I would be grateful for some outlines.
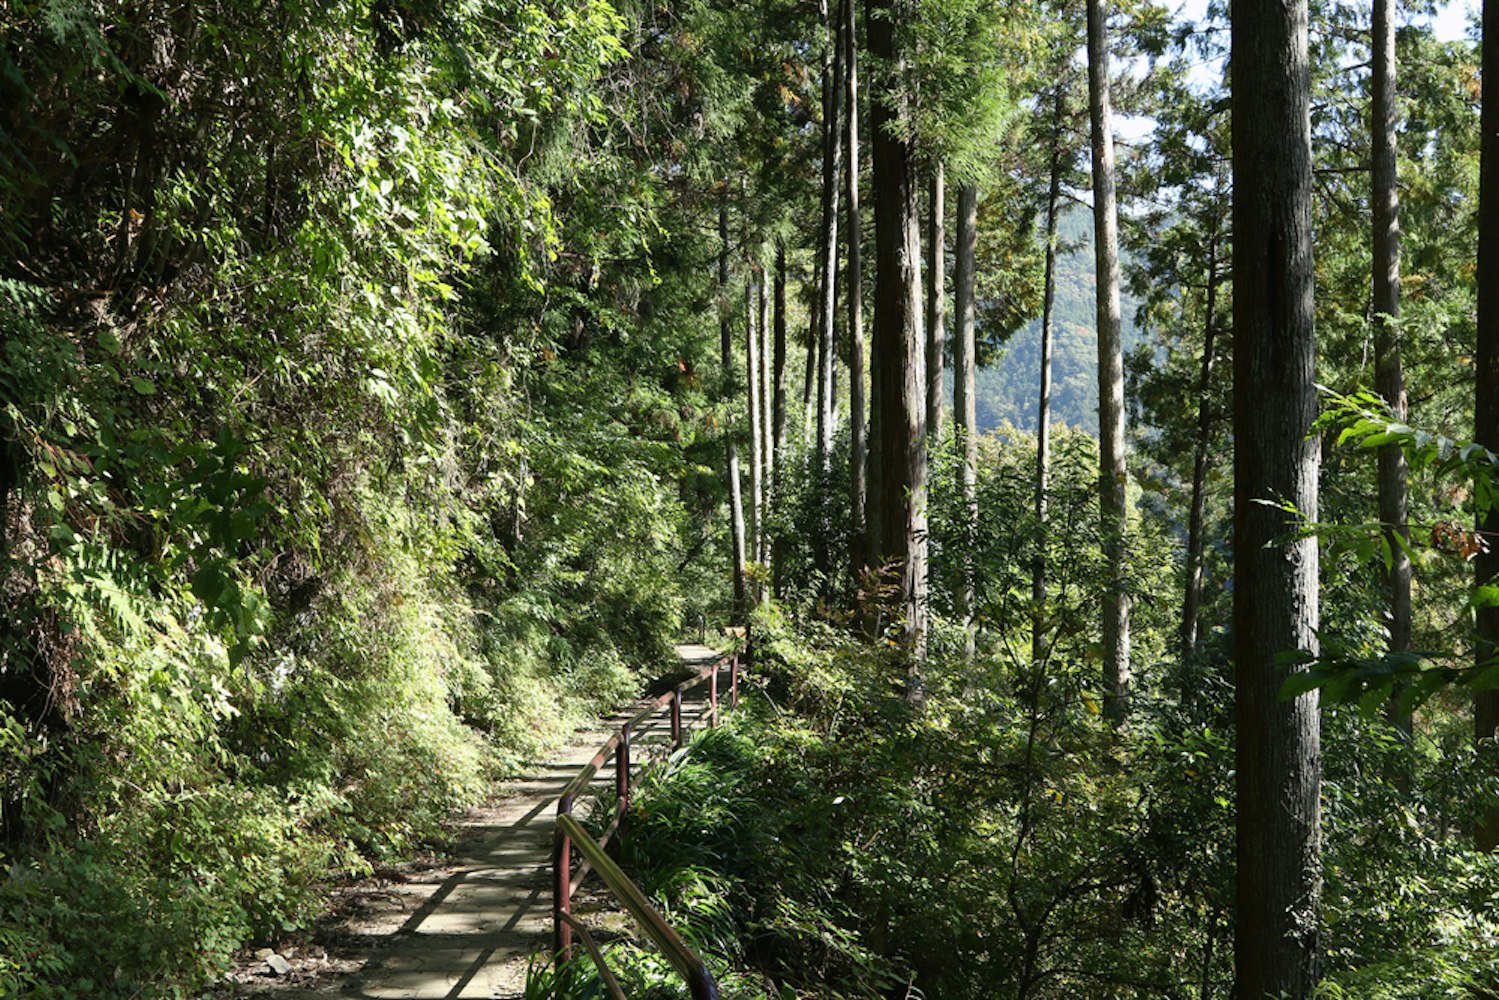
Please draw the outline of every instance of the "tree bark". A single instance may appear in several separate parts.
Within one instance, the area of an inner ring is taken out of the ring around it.
[[[857,9],[854,0],[843,0],[843,14],[845,94],[845,143],[847,152],[846,185],[847,219],[845,296],[848,304],[850,418],[851,430],[851,537],[853,550],[850,562],[856,576],[868,563],[865,544],[867,489],[866,466],[867,461],[865,380],[866,374],[863,310],[862,257],[862,224],[860,203],[859,114],[857,65]]]
[[[1062,131],[1066,90],[1059,82],[1055,94],[1051,157],[1049,167],[1043,307],[1041,334],[1037,437],[1037,466],[1034,505],[1038,534],[1032,572],[1032,661],[1041,663],[1046,655],[1047,592],[1046,527],[1048,508],[1053,342],[1056,289],[1057,248],[1062,165]]]
[[[945,327],[945,172],[943,163],[937,162],[931,169],[928,206],[929,214],[926,320],[927,326],[926,356],[927,376],[927,430],[930,445],[941,444],[945,377],[946,332]]]
[[[1198,404],[1186,558],[1186,568],[1179,654],[1183,666],[1195,656],[1198,643],[1198,626],[1203,588],[1206,483],[1212,436],[1211,382],[1216,360],[1217,298],[1220,279],[1218,215],[1213,214],[1209,223],[1204,335],[1197,390]],[[1184,670],[1183,701],[1194,696],[1195,687],[1185,680],[1191,674]]]
[[[1400,308],[1400,232],[1397,163],[1397,135],[1395,24],[1392,0],[1373,0],[1371,69],[1373,142],[1372,159],[1373,254],[1372,297],[1376,361],[1376,390],[1384,397],[1398,421],[1405,422],[1408,410],[1398,323]],[[1411,588],[1412,568],[1406,545],[1409,539],[1407,466],[1404,452],[1398,444],[1387,444],[1378,450],[1379,515],[1386,532],[1393,560],[1384,575],[1390,603],[1389,652],[1397,654],[1410,652],[1412,625]],[[1400,711],[1393,700],[1388,707],[1390,720],[1409,736],[1412,726],[1411,713]]]
[[[750,515],[749,550],[757,562],[761,559],[762,543],[765,517],[761,423],[761,375],[759,333],[756,310],[756,280],[752,275],[746,283],[746,336],[747,406],[749,425],[750,459],[749,465]]]
[[[721,361],[724,381],[723,395],[730,405],[724,428],[730,507],[733,585],[733,620],[742,623],[747,607],[745,580],[745,529],[737,443],[732,424],[732,404],[737,390],[733,354],[731,312],[729,306],[729,258],[727,185],[725,184],[719,211],[719,227],[720,249],[718,268]]]
[[[824,61],[823,102],[823,164],[819,245],[821,282],[818,292],[819,369],[817,432],[817,456],[819,475],[819,510],[827,511],[826,483],[831,473],[835,431],[835,387],[834,370],[837,353],[835,348],[838,260],[838,220],[843,149],[843,134],[840,126],[843,100],[841,39],[843,32],[842,22],[824,1],[823,11],[827,37],[827,48]],[[826,542],[828,533],[825,529],[818,543],[823,569],[828,569]]]
[[[963,516],[962,577],[957,596],[957,611],[965,629],[965,656],[970,660],[974,657],[976,636],[974,547],[976,543],[978,514],[976,484],[978,433],[976,415],[976,316],[975,291],[978,193],[975,184],[964,184],[959,188],[956,215],[954,282],[954,413],[961,452],[960,501]]]
[[[920,270],[920,231],[913,155],[908,143],[894,129],[904,97],[898,90],[906,62],[895,38],[893,0],[872,0],[867,28],[871,54],[890,69],[890,83],[874,96],[871,125],[877,281],[872,346],[877,414],[870,454],[878,456],[879,476],[871,475],[870,516],[876,563],[892,565],[899,574],[909,677],[908,692],[913,701],[921,700],[920,664],[925,652],[927,601],[927,510],[926,388]]]
[[[772,503],[779,504],[781,495],[787,422],[787,332],[786,297],[787,268],[784,243],[777,240],[773,292],[773,342],[772,379],[773,389],[771,443],[771,489]],[[772,591],[778,598],[782,592],[783,546],[778,539],[772,549]]]
[[[1481,109],[1481,147],[1477,303],[1477,378],[1475,390],[1475,440],[1492,451],[1499,452],[1499,101],[1484,100]],[[1491,542],[1474,560],[1476,586],[1490,585],[1499,574],[1499,509],[1480,516],[1477,527]],[[1499,81],[1499,2],[1485,0],[1482,15],[1482,79]],[[1480,741],[1492,740],[1499,729],[1499,689],[1477,692],[1474,697],[1475,738]],[[1479,608],[1477,662],[1480,666],[1491,664],[1499,650],[1499,606]],[[1499,847],[1499,813],[1490,812],[1481,820],[1476,831],[1476,844],[1481,851],[1492,851]],[[1493,767],[1499,756],[1492,745],[1484,744],[1480,748]]]
[[[1317,985],[1321,874],[1319,821],[1320,749],[1318,697],[1315,691],[1287,700],[1280,698],[1287,654],[1317,654],[1318,549],[1314,538],[1280,542],[1297,527],[1296,518],[1264,500],[1290,503],[1308,519],[1317,518],[1320,443],[1309,433],[1316,414],[1307,0],[1236,0],[1232,21],[1233,260],[1235,500],[1234,632],[1236,697],[1237,877],[1235,951],[1238,998],[1309,998]]]
[[[772,496],[778,498],[781,488],[782,459],[785,445],[787,418],[787,388],[786,379],[787,357],[786,264],[784,244],[778,240],[773,287],[773,341],[772,382],[773,386],[771,442]]]
[[[1121,309],[1109,66],[1109,48],[1104,0],[1087,0],[1088,67],[1097,291],[1101,534],[1110,576],[1103,602],[1104,705],[1106,718],[1121,726],[1128,718],[1130,689],[1130,597],[1127,587],[1127,472],[1125,454]]]
[[[766,289],[767,277],[763,266],[757,266],[756,289],[757,293],[760,369],[760,426],[761,484],[764,497],[763,521],[761,527],[758,561],[768,563],[770,556],[769,525],[773,517],[772,504],[773,469],[771,432],[772,410],[772,385],[769,300]]]
[[[817,390],[819,383],[819,354],[822,342],[819,331],[820,311],[814,308],[808,320],[808,336],[806,346],[805,379],[803,389],[803,429],[802,440],[806,449],[805,457],[807,461],[814,461],[816,446]],[[820,278],[816,272],[820,264],[814,261],[813,289],[820,287]]]

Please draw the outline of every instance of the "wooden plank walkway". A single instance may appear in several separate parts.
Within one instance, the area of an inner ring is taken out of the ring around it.
[[[253,977],[229,995],[300,1000],[338,997],[365,1000],[466,1000],[470,998],[521,998],[529,958],[551,944],[550,870],[556,800],[562,789],[593,756],[610,734],[639,708],[627,707],[504,786],[495,805],[461,819],[456,857],[390,875],[377,884],[355,887],[335,903],[339,917],[322,927],[316,944],[287,957],[292,970],[276,977],[262,958],[246,971]],[[637,745],[670,741],[669,717],[662,712],[633,736]],[[708,706],[705,684],[684,697],[683,727],[703,719]],[[697,669],[720,654],[699,644],[676,647],[686,666]],[[613,765],[603,768],[594,782],[613,787]],[[719,683],[725,704],[728,694],[726,669]]]

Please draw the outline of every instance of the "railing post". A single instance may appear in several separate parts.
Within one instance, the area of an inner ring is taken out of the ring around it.
[[[695,1000],[719,1000],[719,993],[715,982],[705,966],[700,965],[687,980],[690,996]]]
[[[571,878],[571,868],[570,859],[571,847],[569,838],[559,825],[555,835],[553,864],[554,872],[554,949],[555,961],[559,964],[571,958],[572,928],[563,918],[563,914],[570,914]],[[558,801],[557,815],[570,815],[573,803],[570,793]]]
[[[671,729],[674,749],[679,749],[682,745],[682,693],[679,686],[673,690],[671,704]]]
[[[739,657],[736,653],[731,660],[731,683],[730,708],[737,708],[740,665]]]
[[[710,674],[709,680],[710,696],[710,728],[716,728],[718,723],[718,678],[719,666],[715,664]]]
[[[621,729],[621,740],[616,752],[616,790],[619,810],[622,816],[628,811],[630,792],[630,773],[631,727],[627,722]]]

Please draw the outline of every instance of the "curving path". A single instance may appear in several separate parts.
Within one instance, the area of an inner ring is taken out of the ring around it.
[[[258,957],[239,971],[240,985],[232,995],[292,999],[337,997],[376,1000],[459,1000],[463,998],[521,998],[530,956],[549,947],[552,932],[550,870],[557,795],[616,728],[639,709],[629,706],[500,789],[502,797],[491,807],[471,813],[457,824],[460,838],[453,857],[406,866],[335,895],[334,916],[320,926],[317,945]],[[633,736],[636,747],[670,741],[669,718],[661,712]],[[684,697],[683,725],[695,724],[708,713],[705,684]],[[676,648],[687,667],[701,667],[720,654],[702,645],[684,645]],[[598,785],[613,785],[611,765],[594,778]],[[719,691],[727,700],[726,670]]]

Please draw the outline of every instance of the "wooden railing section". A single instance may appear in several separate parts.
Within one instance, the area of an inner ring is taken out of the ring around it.
[[[683,743],[683,696],[704,683],[708,688],[708,726],[717,726],[719,704],[718,675],[727,665],[730,676],[730,707],[738,704],[740,655],[733,653],[720,657],[687,680],[650,702],[621,726],[564,789],[558,801],[553,863],[554,895],[554,946],[558,962],[571,958],[575,930],[598,969],[611,998],[624,1000],[624,996],[587,929],[571,913],[572,898],[588,874],[594,871],[685,981],[694,1000],[718,1000],[718,989],[707,966],[606,853],[605,847],[626,822],[632,786],[631,761],[632,737],[644,723],[663,710],[670,710],[671,746],[678,749]],[[574,804],[613,755],[616,799],[612,820],[601,836],[595,840],[573,817]],[[571,859],[575,848],[581,860],[575,873]]]

